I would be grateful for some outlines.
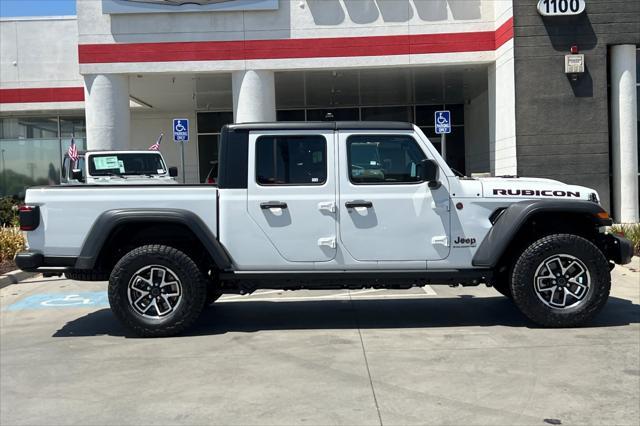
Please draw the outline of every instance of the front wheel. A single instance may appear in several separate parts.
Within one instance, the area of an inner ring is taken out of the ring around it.
[[[175,335],[187,328],[199,317],[204,307],[207,296],[208,279],[189,256],[174,248],[161,245],[148,245],[136,248],[124,256],[115,266],[110,276],[108,293],[111,309],[124,325],[138,335],[144,337],[158,337]]]
[[[536,241],[525,250],[517,260],[513,270],[511,289],[513,300],[521,311],[530,319],[540,325],[548,327],[568,327],[577,326],[593,318],[602,308],[608,299],[611,282],[610,272],[607,260],[599,249],[591,242],[579,236],[568,234],[553,234]]]

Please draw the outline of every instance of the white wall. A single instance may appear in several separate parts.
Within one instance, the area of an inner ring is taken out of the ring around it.
[[[480,31],[496,30],[494,2],[490,0],[280,0],[279,10],[235,12],[163,13],[110,15],[102,13],[102,2],[90,0],[78,0],[79,44],[147,43],[153,42],[216,41],[318,38],[429,34]],[[494,51],[488,51],[376,56],[361,56],[334,58],[312,58],[241,60],[96,63],[80,64],[81,72],[92,74],[106,73],[189,72],[215,72],[245,70],[292,70],[328,68],[405,66],[411,64],[489,63],[495,59]]]
[[[79,72],[77,42],[77,19],[73,17],[58,17],[36,18],[0,18],[0,89],[27,88],[82,87],[83,81]],[[0,104],[0,112],[13,112],[46,110],[61,111],[80,110],[84,108],[84,102],[14,103]]]
[[[92,0],[77,0],[77,7],[81,43],[191,41],[300,38],[362,36],[393,34],[445,33],[463,31],[493,30],[495,13],[493,0],[280,0],[278,10],[235,12],[161,13],[137,14],[102,14],[102,1]]]
[[[180,145],[172,141],[172,120],[175,118],[186,118],[190,120],[190,136],[191,140],[185,145],[186,183],[198,183],[198,159],[197,152],[196,117],[193,111],[186,111],[164,112],[160,113],[143,111],[131,113],[130,149],[140,149],[145,150],[156,141],[160,132],[164,132],[164,136],[160,150],[169,166],[177,166],[179,170],[179,179],[181,182],[182,174],[182,166],[180,163]]]
[[[490,172],[490,154],[489,133],[488,92],[485,91],[469,101],[465,106],[464,114],[465,124],[465,165],[467,174],[474,173],[483,173]]]
[[[490,163],[491,173],[495,175],[517,175],[516,135],[515,120],[515,79],[513,45],[512,39],[498,49],[496,62],[490,65],[488,70],[489,116]]]
[[[5,18],[0,21],[0,88],[72,87],[83,87],[83,82],[79,73],[77,44],[78,34],[76,17],[61,17],[59,18],[30,18],[26,19],[14,18]]]

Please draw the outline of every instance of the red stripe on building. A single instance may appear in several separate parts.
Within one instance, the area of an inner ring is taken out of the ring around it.
[[[28,88],[6,89],[0,89],[0,103],[8,104],[11,103],[25,103],[48,102],[71,102],[84,101],[84,87],[60,87],[58,88]]]
[[[495,49],[497,49],[508,41],[512,39],[514,35],[513,24],[513,17],[511,17],[495,31]]]
[[[509,19],[495,31],[435,34],[356,37],[230,41],[186,42],[100,44],[90,44],[78,45],[80,64],[99,63],[159,62],[276,59],[376,56],[486,51],[494,50],[513,37],[512,19]]]

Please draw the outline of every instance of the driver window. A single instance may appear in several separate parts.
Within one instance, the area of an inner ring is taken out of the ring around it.
[[[349,173],[350,181],[355,184],[382,184],[415,183],[421,182],[419,171],[422,161],[427,158],[418,144],[411,136],[401,135],[354,135],[347,138],[347,151],[350,168]]]

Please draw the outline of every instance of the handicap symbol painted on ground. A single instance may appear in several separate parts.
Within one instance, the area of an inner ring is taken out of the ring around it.
[[[38,294],[29,296],[14,303],[3,309],[5,311],[34,310],[43,309],[85,308],[108,307],[108,297],[106,291],[99,291],[97,292],[63,293],[56,293]]]

